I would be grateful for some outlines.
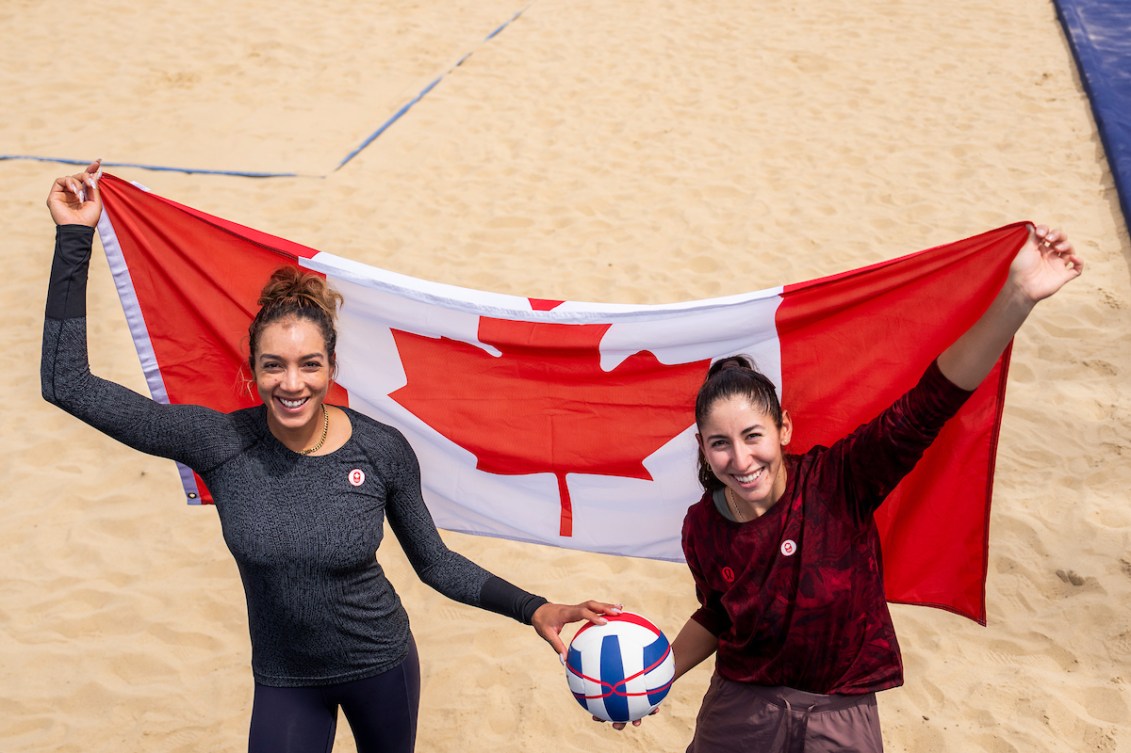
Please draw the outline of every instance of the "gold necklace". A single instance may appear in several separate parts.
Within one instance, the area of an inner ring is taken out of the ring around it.
[[[741,523],[746,521],[745,517],[741,515],[738,510],[737,503],[734,501],[730,487],[724,487],[724,496],[736,521]]]
[[[328,418],[328,412],[324,404],[321,405],[324,419],[322,433],[318,442],[313,447],[301,451],[301,454],[308,455],[318,451],[323,445],[327,439],[329,419]]]

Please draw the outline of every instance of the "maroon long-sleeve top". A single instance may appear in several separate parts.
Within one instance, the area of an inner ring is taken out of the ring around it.
[[[824,694],[864,694],[903,684],[902,660],[884,593],[879,537],[872,513],[908,472],[971,393],[954,386],[933,363],[914,387],[873,420],[829,447],[815,447],[804,454],[786,456],[786,487],[783,497],[761,517],[740,524],[724,516],[709,493],[688,510],[683,527],[683,547],[701,606],[692,617],[718,638],[716,669],[726,679],[767,686],[784,686]]]

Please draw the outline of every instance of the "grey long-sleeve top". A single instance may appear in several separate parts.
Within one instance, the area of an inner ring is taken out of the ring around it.
[[[226,542],[236,561],[246,593],[255,680],[273,686],[321,685],[369,677],[392,667],[407,655],[410,638],[408,615],[375,557],[387,517],[419,578],[448,597],[528,623],[544,600],[505,582],[445,546],[422,499],[418,458],[399,431],[345,407],[353,432],[345,446],[325,456],[305,456],[287,449],[269,432],[264,405],[225,414],[202,406],[160,404],[90,373],[86,341],[86,281],[94,229],[69,225],[59,227],[47,301],[41,369],[43,397],[108,435],[144,453],[175,459],[197,471],[211,490]]]

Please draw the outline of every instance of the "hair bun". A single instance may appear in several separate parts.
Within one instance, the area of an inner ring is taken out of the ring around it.
[[[291,266],[277,268],[262,289],[258,301],[260,308],[248,329],[249,364],[254,375],[260,334],[265,325],[292,317],[308,320],[316,324],[322,333],[330,363],[335,364],[337,335],[335,323],[337,311],[343,300],[342,295],[333,289],[322,276]]]
[[[740,354],[722,358],[712,364],[707,375],[707,379],[723,371],[732,370],[750,371],[752,372],[756,371],[752,360],[748,355]]]
[[[273,309],[279,307],[291,309],[317,308],[334,320],[343,297],[331,288],[323,277],[292,266],[284,266],[275,270],[263,288],[257,303],[264,309]]]

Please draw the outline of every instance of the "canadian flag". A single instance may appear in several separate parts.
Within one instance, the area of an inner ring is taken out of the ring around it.
[[[276,266],[290,264],[323,274],[345,298],[339,323],[338,372],[330,399],[401,429],[420,457],[426,501],[440,528],[598,552],[680,561],[680,531],[685,510],[702,495],[696,482],[693,401],[712,359],[747,353],[776,384],[795,425],[793,452],[832,442],[871,418],[914,384],[928,364],[984,311],[1002,284],[1013,256],[1028,235],[1025,222],[831,277],[726,298],[650,306],[551,301],[493,294],[413,279],[312,249],[194,210],[104,173],[101,186],[105,207],[99,230],[153,398],[161,402],[202,404],[227,412],[258,402],[248,380],[246,341],[260,288]],[[941,607],[984,623],[988,526],[995,454],[1006,382],[1008,353],[877,514],[884,551],[888,599]],[[190,502],[209,501],[208,491],[190,469],[180,468]]]

